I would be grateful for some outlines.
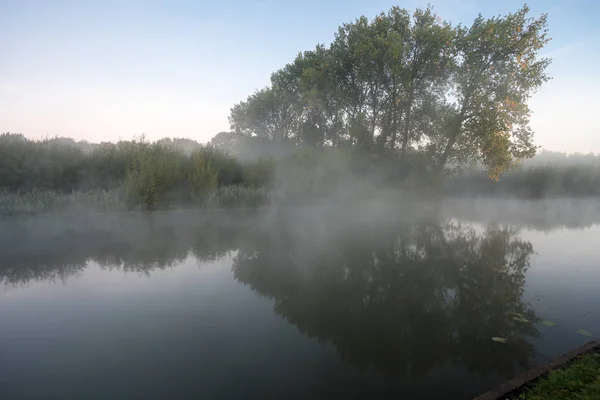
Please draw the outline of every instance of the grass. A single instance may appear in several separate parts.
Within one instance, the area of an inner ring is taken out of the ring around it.
[[[268,205],[274,200],[271,191],[266,188],[256,188],[233,185],[218,188],[209,195],[206,201],[205,207],[210,208],[254,208]]]
[[[122,190],[96,190],[83,192],[79,191],[74,191],[70,193],[62,193],[50,190],[34,190],[26,193],[18,193],[6,191],[0,191],[0,216],[31,215],[45,213],[62,213],[95,212],[103,212],[122,211],[126,210],[126,203]]]
[[[141,204],[131,204],[128,200],[124,189],[109,190],[75,191],[67,193],[49,190],[33,190],[29,192],[19,193],[0,190],[0,216],[18,216],[62,213],[75,214],[89,212],[118,212],[142,209],[147,205]],[[218,188],[209,192],[205,198],[193,204],[181,204],[169,201],[153,204],[153,209],[158,210],[190,207],[199,209],[212,208],[255,208],[269,205],[273,200],[273,196],[270,190],[266,188],[256,188],[232,185]]]
[[[546,377],[538,381],[530,388],[519,394],[518,396],[508,398],[511,400],[560,400],[568,399],[575,400],[595,400],[600,399],[600,353],[593,353],[581,357],[565,368],[553,371]]]

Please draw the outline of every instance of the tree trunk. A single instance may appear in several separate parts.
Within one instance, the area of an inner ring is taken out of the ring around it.
[[[443,172],[452,148],[456,142],[459,132],[460,131],[453,133],[452,137],[450,137],[442,155],[436,166],[436,171],[435,171],[437,175],[441,175]]]
[[[411,116],[413,96],[412,91],[409,97],[408,104],[405,115],[405,121],[401,149],[401,159],[403,159],[406,153],[409,141],[410,131]]]
[[[448,142],[440,158],[436,167],[436,174],[441,175],[447,162],[449,156],[451,151],[457,140],[461,132],[462,123],[465,121],[465,116],[470,98],[468,94],[463,100],[460,112],[454,125],[452,130],[453,132],[449,138]]]
[[[391,147],[392,151],[395,147],[395,145],[397,137],[397,113],[395,108],[393,111],[392,131],[392,136]]]

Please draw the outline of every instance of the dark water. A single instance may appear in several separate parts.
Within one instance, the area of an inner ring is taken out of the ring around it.
[[[498,214],[477,212],[470,206],[460,209],[396,210],[392,208],[342,209],[334,207],[281,210],[264,215],[241,213],[202,214],[185,212],[87,218],[52,218],[3,222],[0,233],[0,399],[100,399],[193,398],[198,399],[329,398],[469,399],[527,368],[593,339],[577,333],[578,328],[600,334],[600,226],[571,207],[569,215],[544,211]],[[491,337],[506,337],[507,344],[493,342]],[[556,328],[543,325],[542,318],[557,323]],[[514,321],[514,311],[530,322]]]

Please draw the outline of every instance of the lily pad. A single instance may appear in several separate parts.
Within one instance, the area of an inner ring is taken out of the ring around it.
[[[545,319],[541,321],[542,324],[549,327],[556,327],[557,325],[557,324],[551,321],[547,320],[546,321]]]
[[[499,343],[503,343],[506,344],[507,342],[508,341],[504,338],[498,337],[492,337],[492,340]]]
[[[582,329],[578,329],[577,332],[579,334],[586,336],[592,336],[594,335],[590,332],[586,330]]]

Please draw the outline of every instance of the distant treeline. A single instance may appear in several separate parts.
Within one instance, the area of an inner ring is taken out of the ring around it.
[[[548,164],[526,166],[518,170],[505,172],[497,182],[490,180],[483,172],[475,170],[463,173],[445,183],[445,193],[450,195],[473,196],[509,196],[523,198],[564,197],[593,197],[600,196],[600,165],[588,164],[572,165],[568,163],[560,164]]]
[[[472,169],[457,175],[451,175],[443,182],[428,171],[425,160],[416,155],[401,160],[392,153],[364,153],[353,150],[304,147],[244,137],[232,142],[236,135],[220,133],[207,145],[188,139],[163,139],[152,143],[142,140],[94,144],[63,138],[29,140],[21,134],[0,134],[0,214],[79,210],[85,207],[98,210],[160,209],[175,207],[256,207],[275,200],[296,201],[339,194],[345,190],[368,195],[379,189],[409,189],[428,194],[432,191],[455,195],[498,195],[531,198],[596,196],[600,195],[600,157],[592,155],[569,155],[546,152],[527,162],[521,169],[505,172],[498,181],[490,179],[482,169]]]
[[[388,187],[412,179],[418,181],[412,183],[412,187],[428,184],[443,184],[445,194],[454,195],[483,196],[511,196],[523,198],[560,197],[579,197],[600,196],[600,156],[592,153],[568,153],[541,150],[532,158],[523,160],[520,165],[502,173],[498,180],[490,179],[483,164],[449,173],[441,183],[430,168],[427,158],[418,154],[412,154],[407,162],[393,161],[394,153],[389,151],[386,162],[381,163],[382,157],[372,154],[371,160],[379,160],[379,165],[375,165],[371,171],[378,181]],[[210,141],[217,147],[240,159],[251,160],[263,157],[289,157],[298,146],[287,147],[280,141],[258,137],[249,137],[228,132],[220,132]],[[375,171],[384,164],[386,173],[377,175]],[[364,157],[363,153],[353,152],[353,158]]]
[[[445,181],[445,193],[453,195],[476,196],[494,196],[528,198],[561,197],[593,197],[600,196],[600,155],[576,153],[572,154],[542,150],[533,158],[524,160],[520,167],[504,172],[497,182],[489,179],[483,171],[483,168],[474,168],[463,172]]]

